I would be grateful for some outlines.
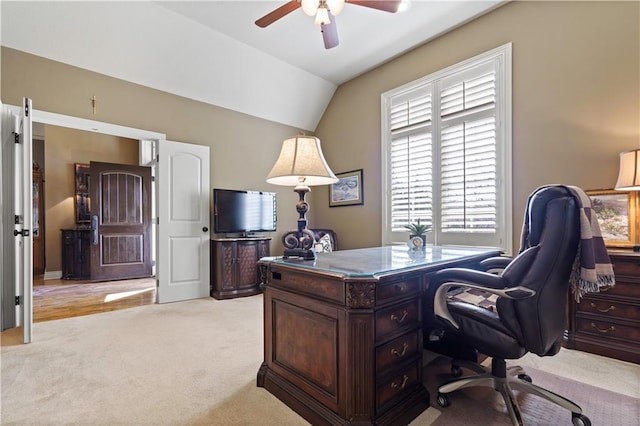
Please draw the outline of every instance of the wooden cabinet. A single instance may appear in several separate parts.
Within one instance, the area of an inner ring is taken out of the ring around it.
[[[67,280],[78,279],[90,279],[90,255],[91,233],[91,229],[62,229],[62,278]]]
[[[587,294],[578,304],[572,297],[569,303],[569,325],[565,347],[593,353],[609,357],[640,364],[640,253],[620,250],[610,250],[610,255],[616,277],[616,285],[600,292]]]
[[[260,286],[261,280],[259,274],[257,263],[259,259],[269,255],[269,248],[270,238],[224,238],[222,239],[212,239],[211,244],[211,282],[210,295],[217,299],[225,299],[253,295],[261,292]]]

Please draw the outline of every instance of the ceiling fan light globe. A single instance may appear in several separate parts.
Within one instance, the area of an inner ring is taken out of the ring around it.
[[[331,23],[329,16],[328,10],[324,7],[320,7],[317,12],[315,20],[315,24],[318,25],[327,25]]]
[[[345,0],[326,0],[326,3],[329,10],[333,16],[337,16],[343,10],[345,2]]]
[[[410,5],[410,0],[402,0],[399,6],[397,11],[399,12],[403,12],[407,11]]]
[[[315,16],[320,4],[319,0],[301,0],[301,6],[305,14],[309,15],[307,16]]]

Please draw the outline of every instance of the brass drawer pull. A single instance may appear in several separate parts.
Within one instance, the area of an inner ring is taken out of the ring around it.
[[[402,323],[406,318],[408,314],[408,312],[405,308],[405,310],[403,310],[403,313],[401,317],[398,317],[394,314],[391,315],[391,320],[395,321],[398,323]]]
[[[602,313],[606,313],[610,311],[614,311],[616,309],[615,306],[612,305],[608,308],[604,309],[598,308],[596,304],[592,302],[591,301],[590,306],[593,308]]]
[[[403,375],[403,381],[401,385],[396,384],[398,383],[392,382],[391,387],[394,389],[404,389],[407,383],[409,378],[407,375]]]
[[[400,284],[396,284],[395,287],[397,291],[402,292],[406,292],[407,290],[407,285],[404,283]]]
[[[615,331],[615,326],[613,326],[613,325],[606,329],[600,329],[596,324],[592,322],[591,325],[594,328],[599,332],[602,333],[607,333],[610,331]]]
[[[404,343],[403,346],[402,352],[400,352],[394,348],[391,349],[391,354],[396,356],[401,357],[405,355],[407,350],[409,347],[410,346],[406,343]]]

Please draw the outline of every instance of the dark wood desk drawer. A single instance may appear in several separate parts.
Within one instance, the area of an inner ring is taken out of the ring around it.
[[[595,314],[608,317],[609,318],[623,318],[640,320],[640,305],[636,305],[615,301],[608,299],[589,296],[585,296],[580,303],[576,305],[577,312]]]
[[[614,265],[614,270],[616,277],[623,276],[638,278],[640,279],[640,260],[618,260]]]
[[[578,333],[588,333],[592,335],[595,335],[603,339],[608,338],[614,338],[629,341],[640,342],[640,324],[636,325],[626,322],[625,323],[595,319],[587,317],[579,317],[577,320],[577,327]]]
[[[380,341],[384,337],[390,334],[413,327],[420,327],[420,313],[419,300],[416,299],[395,305],[389,308],[383,309],[376,313],[375,323],[376,329],[376,341]]]
[[[415,278],[378,286],[376,290],[376,301],[378,305],[384,304],[393,301],[393,300],[417,294],[421,291],[420,278],[416,276]]]
[[[590,293],[589,296],[594,297],[599,297],[618,296],[634,298],[640,298],[640,281],[637,283],[628,282],[623,278],[616,276],[616,282],[615,286],[611,287],[607,287],[601,288],[599,293]]]
[[[377,408],[378,410],[382,409],[384,405],[403,394],[403,392],[413,388],[418,384],[420,384],[421,375],[419,370],[421,366],[421,361],[420,359],[397,373],[385,379],[379,381],[376,387],[376,396]]]
[[[420,330],[417,330],[408,334],[395,339],[381,346],[376,349],[376,372],[384,372],[391,368],[408,360],[420,354],[422,349],[419,345],[419,336]]]

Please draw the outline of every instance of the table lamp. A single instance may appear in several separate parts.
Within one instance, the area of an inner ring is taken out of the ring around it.
[[[314,234],[307,229],[307,223],[306,214],[310,208],[304,197],[310,190],[310,186],[332,184],[339,180],[331,170],[323,156],[319,139],[312,136],[300,135],[284,140],[279,157],[267,177],[266,181],[271,184],[287,186],[294,186],[294,191],[300,196],[295,208],[299,214],[297,225],[297,230],[290,231],[283,235],[282,242],[285,248],[284,257],[299,257],[305,259],[315,259],[315,253],[312,248],[315,242]]]
[[[615,187],[616,190],[632,191],[636,191],[640,190],[640,149],[636,149],[620,153],[620,160],[619,175]],[[636,202],[635,211],[637,216],[639,213],[640,205],[637,195],[635,198]],[[640,251],[640,245],[636,244],[633,247],[633,251]],[[638,220],[638,218],[633,218],[634,220]]]

